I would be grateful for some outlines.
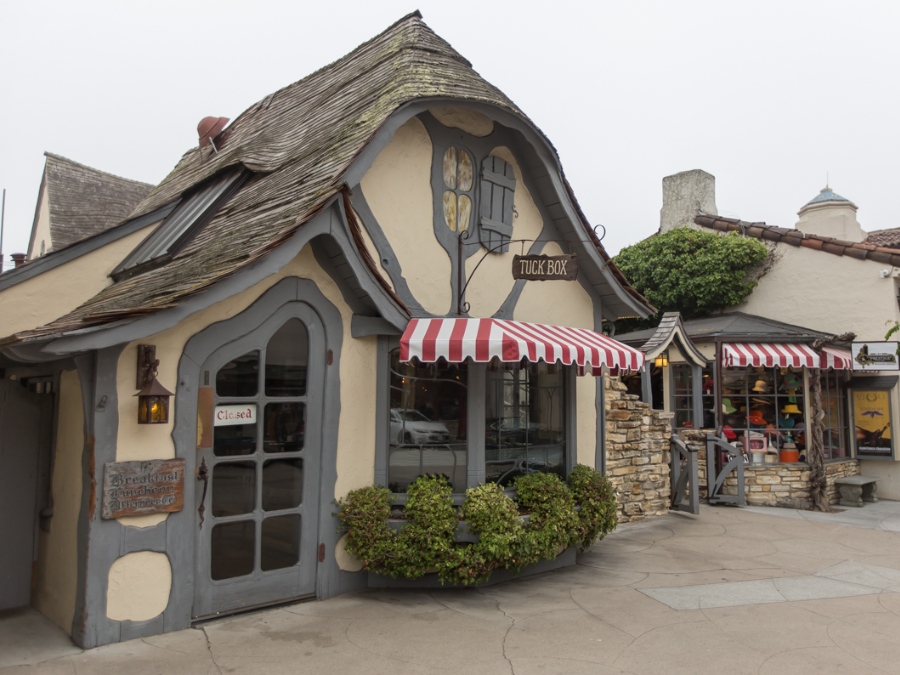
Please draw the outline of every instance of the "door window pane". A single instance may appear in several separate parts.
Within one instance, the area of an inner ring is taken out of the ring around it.
[[[492,364],[486,375],[485,416],[486,437],[485,442],[486,480],[509,486],[517,476],[537,472],[552,472],[564,477],[566,440],[565,435],[565,393],[563,367],[543,362],[522,367],[517,364]]]
[[[217,517],[231,516],[252,512],[256,504],[256,464],[251,462],[231,462],[218,464],[213,467],[212,490],[212,514]]]
[[[254,568],[255,544],[255,523],[251,521],[241,521],[216,525],[213,529],[211,535],[211,551],[210,572],[213,580],[220,580],[243,576],[251,573]]]
[[[256,396],[258,389],[259,352],[254,351],[237,358],[222,366],[216,374],[216,395],[227,397],[246,396]]]
[[[267,396],[305,396],[306,390],[308,347],[308,337],[306,328],[300,320],[295,318],[288,321],[270,339],[266,351],[266,379],[265,390]]]
[[[257,429],[256,424],[220,426],[214,427],[214,455],[219,456],[251,455],[256,450],[256,439]]]
[[[457,493],[466,489],[467,463],[467,365],[442,363],[428,364],[399,363],[399,350],[394,350],[391,355],[390,434],[388,483],[391,490],[402,493],[421,474],[437,474],[446,476]]]
[[[262,522],[261,557],[261,570],[266,571],[290,567],[298,563],[301,523],[300,516],[295,514],[267,518]]]
[[[264,450],[268,453],[293,452],[302,450],[304,446],[305,416],[306,406],[302,403],[268,403],[265,408],[265,427]]]
[[[296,507],[302,502],[303,473],[303,459],[280,459],[266,462],[263,469],[263,510],[272,511]]]
[[[694,428],[693,413],[693,388],[692,365],[684,363],[673,363],[669,365],[672,375],[672,382],[673,405],[672,409],[675,415],[674,424],[676,429]]]

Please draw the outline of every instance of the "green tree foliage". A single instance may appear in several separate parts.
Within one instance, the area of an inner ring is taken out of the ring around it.
[[[705,316],[742,303],[750,294],[758,283],[747,276],[749,270],[766,259],[767,253],[765,245],[757,239],[744,237],[735,232],[725,236],[710,232],[683,227],[653,236],[622,250],[613,260],[629,281],[660,312],[679,311],[685,319]],[[659,316],[655,316],[645,325],[654,326],[658,324]]]

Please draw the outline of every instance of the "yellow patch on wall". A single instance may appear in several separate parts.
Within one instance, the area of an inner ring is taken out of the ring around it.
[[[168,604],[172,580],[171,566],[168,557],[163,553],[147,551],[141,551],[122,556],[113,563],[108,573],[107,614],[108,619],[123,621],[145,621],[155,617],[164,611]]]
[[[452,128],[457,128],[477,137],[484,137],[492,134],[494,123],[490,118],[480,112],[457,106],[429,108],[429,112],[443,125]]]

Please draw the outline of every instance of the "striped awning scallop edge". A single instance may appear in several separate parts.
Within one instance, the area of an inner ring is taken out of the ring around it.
[[[503,362],[538,361],[578,366],[580,371],[598,374],[604,369],[611,372],[640,370],[644,362],[643,353],[600,333],[585,329],[531,323],[499,319],[445,318],[423,318],[411,320],[400,340],[400,360],[406,362],[415,358],[424,363],[430,363],[442,358],[453,364],[467,360],[484,364],[495,358]]]
[[[799,367],[843,370],[852,368],[851,354],[848,350],[834,347],[823,347],[821,355],[808,345],[793,343],[730,343],[722,345],[722,366],[732,368],[757,367]]]

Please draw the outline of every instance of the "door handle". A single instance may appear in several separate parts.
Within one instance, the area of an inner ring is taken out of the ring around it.
[[[205,517],[205,500],[207,492],[209,479],[209,471],[204,457],[203,456],[196,480],[203,482],[203,490],[201,498],[201,502],[198,511],[200,517],[199,522],[199,528],[202,529]]]

